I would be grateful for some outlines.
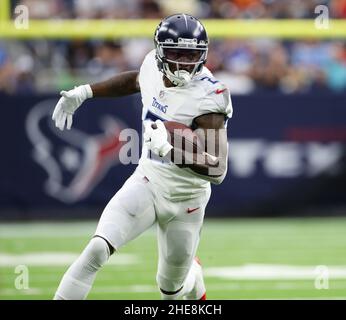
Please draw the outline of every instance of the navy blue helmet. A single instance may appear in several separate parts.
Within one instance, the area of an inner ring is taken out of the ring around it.
[[[193,16],[186,14],[174,14],[163,19],[156,29],[154,39],[156,50],[156,59],[159,70],[176,86],[182,86],[189,82],[193,76],[201,71],[206,61],[208,49],[208,37],[205,29],[201,22]]]

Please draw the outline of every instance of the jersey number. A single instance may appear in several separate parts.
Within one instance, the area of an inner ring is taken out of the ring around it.
[[[219,82],[218,80],[214,80],[214,81],[210,78],[206,76],[206,77],[201,78],[200,80],[203,81],[201,80],[206,80],[212,83],[213,84],[215,84]]]

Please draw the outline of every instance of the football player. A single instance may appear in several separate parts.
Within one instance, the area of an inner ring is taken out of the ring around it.
[[[206,206],[209,200],[211,192],[210,183],[221,184],[227,172],[228,146],[226,128],[227,119],[232,116],[232,108],[229,90],[215,78],[205,66],[209,41],[205,28],[199,20],[187,14],[175,14],[162,20],[155,32],[154,39],[155,49],[147,54],[139,70],[121,73],[106,81],[90,85],[86,84],[67,91],[61,91],[62,96],[56,106],[52,117],[59,130],[71,129],[73,113],[86,99],[94,97],[118,97],[140,92],[143,105],[142,118],[145,128],[142,155],[135,171],[105,207],[93,237],[77,260],[72,264],[64,275],[55,295],[54,299],[85,299],[90,290],[97,272],[107,261],[110,255],[157,223],[157,231],[159,254],[157,275],[156,280],[163,299],[206,299],[206,291],[201,266],[196,256]],[[216,134],[204,134],[205,147],[212,144],[213,148],[202,153],[206,161],[200,161],[194,156],[191,164],[178,166],[168,161],[158,161],[159,157],[165,158],[175,149],[168,141],[163,121],[177,121],[203,133],[213,129]],[[150,125],[155,120],[156,126]]]

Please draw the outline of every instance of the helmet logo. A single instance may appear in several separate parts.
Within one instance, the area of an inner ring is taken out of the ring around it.
[[[178,38],[178,46],[181,47],[196,47],[198,43],[196,38],[191,39],[189,38]]]

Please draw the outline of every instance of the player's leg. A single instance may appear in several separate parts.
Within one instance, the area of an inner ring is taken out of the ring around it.
[[[64,275],[54,297],[55,300],[78,300],[85,299],[91,288],[97,272],[107,261],[111,253],[110,249],[106,241],[99,237],[93,237],[76,261],[73,263]]]
[[[158,226],[159,240],[159,262],[157,276],[157,282],[163,299],[177,299],[193,290],[196,278],[196,270],[192,269],[193,262],[195,257],[199,241],[199,235],[201,224],[187,224],[173,221],[164,226]]]
[[[201,227],[202,227],[205,209],[211,193],[207,191],[207,194],[197,199],[181,202],[173,205],[178,212],[173,219],[166,223],[158,223],[158,230],[159,264],[158,263],[157,281],[163,299],[177,299],[186,296],[190,299],[201,299],[205,293],[205,289],[201,267],[195,259],[197,250],[199,244]],[[189,213],[190,209],[194,211]]]
[[[124,185],[110,201],[104,210],[101,217],[94,236],[76,261],[70,267],[66,272],[56,292],[54,299],[85,299],[91,288],[96,276],[97,272],[107,261],[112,252],[118,249],[131,240],[135,238],[155,223],[155,212],[153,204],[153,196],[152,192],[148,186],[148,180],[136,173],[128,179]]]

